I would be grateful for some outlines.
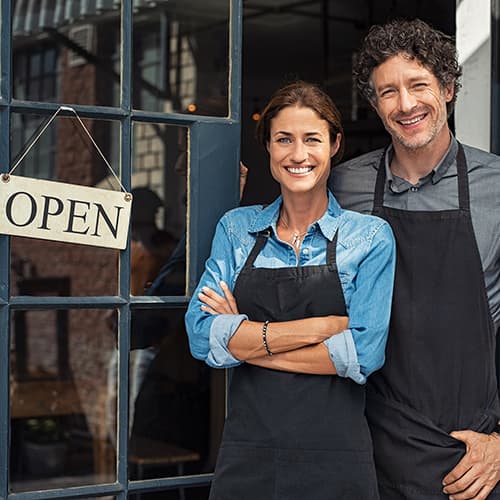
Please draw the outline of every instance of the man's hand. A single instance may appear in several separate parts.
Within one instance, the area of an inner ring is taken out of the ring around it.
[[[240,202],[243,195],[246,184],[248,172],[248,168],[241,162],[240,163],[240,181],[239,185],[240,193]]]
[[[500,435],[496,433],[486,434],[466,430],[452,432],[450,436],[463,442],[466,446],[466,452],[463,458],[443,480],[443,492],[448,495],[450,500],[485,500],[500,479]]]
[[[224,296],[222,296],[213,290],[204,286],[198,296],[199,300],[204,303],[201,307],[202,310],[208,312],[213,315],[220,314],[239,314],[237,304],[234,296],[225,282],[221,281],[220,283]]]

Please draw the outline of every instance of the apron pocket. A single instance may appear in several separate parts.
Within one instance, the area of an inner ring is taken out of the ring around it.
[[[215,475],[212,485],[209,500],[242,500],[273,499],[275,487],[275,452],[274,448],[258,447],[247,444],[230,444],[224,443],[220,448],[216,466]]]
[[[459,462],[465,451],[465,446],[442,429],[433,424],[431,420],[407,406],[370,393],[367,397],[367,415],[371,431],[378,477],[380,484],[406,491],[425,493],[430,496],[440,494],[442,489],[441,483],[444,476]]]
[[[452,470],[465,454],[465,445],[451,436],[443,429],[434,424],[431,419],[404,404],[386,399],[371,391],[367,393],[367,415],[372,435],[378,477],[381,484],[406,493],[436,495],[440,495],[442,478]],[[479,410],[467,428],[476,432],[491,433],[496,427],[498,418],[494,408]]]
[[[323,500],[339,499],[360,500],[379,500],[375,469],[372,454],[365,451],[334,451],[294,449],[282,449],[277,452],[276,485],[276,500],[302,500],[306,499]]]

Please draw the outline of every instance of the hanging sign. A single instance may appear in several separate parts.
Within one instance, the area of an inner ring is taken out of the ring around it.
[[[0,232],[5,234],[103,247],[121,249],[126,247],[132,200],[131,194],[121,192],[69,184],[10,175],[3,175],[0,179]]]
[[[59,112],[65,110],[73,113],[112,173],[124,191],[123,186],[80,118],[74,109],[66,106],[61,106],[45,125],[10,171],[0,176],[0,232],[4,234],[102,247],[121,249],[126,248],[132,201],[132,195],[127,192],[109,190],[11,175],[13,171],[27,154]]]

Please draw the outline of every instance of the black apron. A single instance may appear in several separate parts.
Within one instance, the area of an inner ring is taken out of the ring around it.
[[[449,436],[450,431],[467,429],[487,433],[493,432],[500,415],[495,368],[495,335],[484,283],[482,266],[470,215],[467,167],[463,148],[460,144],[457,158],[459,209],[439,211],[405,211],[382,206],[386,173],[383,154],[378,170],[373,213],[387,220],[393,229],[397,245],[397,261],[393,304],[385,364],[381,370],[369,378],[367,398],[367,414],[372,434],[381,498],[385,500],[449,498],[442,493],[442,480],[462,458],[465,448],[463,443]],[[488,498],[500,498],[497,487]]]
[[[332,500],[340,499],[369,500],[378,498],[370,435],[364,414],[365,402],[365,388],[348,379],[340,377],[289,373],[253,366],[246,363],[234,368],[229,387],[228,412],[211,492],[210,500]],[[253,263],[269,237],[267,232],[260,234],[236,282],[234,293],[240,311],[256,321],[284,321],[329,315],[346,315],[345,303],[336,265],[336,236],[327,246],[326,265],[269,269],[253,267]]]

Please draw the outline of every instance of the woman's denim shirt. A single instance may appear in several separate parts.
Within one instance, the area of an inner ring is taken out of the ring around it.
[[[211,255],[206,263],[205,271],[191,299],[185,319],[192,355],[214,368],[228,368],[243,363],[231,355],[227,346],[230,339],[242,321],[249,318],[245,314],[231,315],[227,314],[213,315],[201,310],[202,302],[197,298],[202,286],[206,286],[223,295],[219,282],[224,280],[232,291],[237,278],[255,243],[258,232],[271,228],[271,236],[254,262],[255,267],[270,268],[317,265],[325,264],[327,239],[331,241],[338,228],[337,251],[337,265],[349,319],[349,328],[325,340],[332,361],[339,376],[348,377],[360,384],[365,383],[368,375],[382,366],[385,358],[384,352],[388,333],[395,264],[395,242],[389,224],[380,218],[342,209],[329,191],[329,204],[326,212],[317,222],[311,225],[302,242],[299,257],[290,244],[279,240],[276,233],[276,225],[282,203],[281,196],[268,206],[253,206],[236,208],[226,213],[218,223],[212,245]]]

